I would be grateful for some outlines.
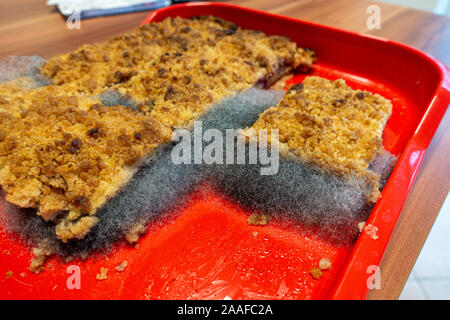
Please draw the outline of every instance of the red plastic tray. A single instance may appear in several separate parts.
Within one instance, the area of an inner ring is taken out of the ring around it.
[[[353,87],[379,93],[393,101],[394,109],[384,133],[384,147],[400,157],[394,170],[366,224],[376,227],[364,231],[352,247],[335,247],[321,239],[304,235],[298,230],[290,230],[272,223],[264,227],[249,226],[246,222],[247,213],[234,204],[225,202],[220,195],[204,185],[208,198],[198,198],[181,213],[169,221],[152,227],[140,241],[139,249],[118,244],[116,250],[106,256],[99,256],[83,261],[72,261],[68,265],[78,265],[81,271],[81,289],[69,289],[66,284],[68,278],[67,267],[58,257],[51,258],[44,273],[36,275],[27,271],[32,252],[19,240],[0,230],[0,299],[279,299],[364,299],[368,292],[368,282],[374,275],[374,268],[379,264],[428,146],[450,102],[450,73],[447,67],[429,55],[406,45],[368,35],[349,32],[308,22],[226,4],[204,2],[179,5],[158,10],[150,14],[144,23],[162,20],[167,17],[202,15],[214,15],[234,22],[241,27],[261,30],[269,34],[288,36],[301,46],[314,49],[319,57],[313,73],[330,79],[343,78]],[[309,274],[309,269],[316,266],[321,257],[329,257],[334,266],[319,280],[313,280]],[[108,280],[95,280],[101,266],[108,268]],[[121,273],[113,268],[124,260],[128,260],[128,267]],[[299,82],[305,76],[295,76],[290,82]],[[5,273],[11,269],[13,276],[6,280]],[[377,237],[372,236],[375,228]]]

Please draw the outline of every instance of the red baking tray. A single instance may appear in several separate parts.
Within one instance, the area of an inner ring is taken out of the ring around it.
[[[343,78],[353,87],[379,93],[393,101],[393,113],[384,131],[384,146],[390,152],[400,156],[398,162],[366,224],[366,228],[353,246],[337,247],[320,238],[304,235],[302,231],[271,223],[265,227],[249,226],[246,222],[248,212],[225,200],[206,185],[202,187],[206,197],[197,197],[179,214],[163,223],[152,226],[140,241],[138,249],[120,244],[108,255],[99,255],[84,261],[73,261],[68,264],[53,256],[47,264],[47,270],[38,275],[27,272],[32,252],[18,239],[4,231],[0,231],[0,298],[5,299],[364,299],[390,238],[428,146],[448,106],[450,99],[450,77],[448,68],[431,56],[411,47],[385,39],[341,30],[309,22],[225,4],[203,2],[184,4],[161,9],[151,13],[143,23],[160,21],[167,17],[202,15],[214,15],[234,22],[241,27],[261,30],[269,34],[288,36],[300,46],[314,49],[319,57],[313,73],[330,79]],[[314,280],[309,274],[309,269],[316,266],[321,257],[328,257],[334,265],[320,280]],[[68,289],[68,265],[80,266],[81,278],[81,289]],[[109,268],[108,279],[101,281],[95,279],[101,267]],[[126,259],[129,266],[122,272],[115,271],[115,266]],[[289,82],[294,83],[301,81],[304,76],[296,75]],[[7,279],[5,273],[10,270],[14,273]]]

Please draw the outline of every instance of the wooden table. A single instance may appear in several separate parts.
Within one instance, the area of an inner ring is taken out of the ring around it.
[[[394,299],[398,297],[406,281],[450,187],[450,162],[447,158],[450,154],[450,111],[448,111],[431,143],[381,265],[381,289],[369,292],[369,299]],[[437,16],[424,12],[381,3],[375,3],[381,8],[381,30],[368,30],[366,26],[367,13],[366,9],[370,3],[362,0],[317,1],[307,0],[290,1],[286,0],[245,0],[232,2],[240,5],[354,31],[373,34],[409,44],[433,55],[450,66],[450,18]],[[66,28],[65,21],[55,8],[46,6],[44,0],[16,0],[8,3],[0,2],[0,58],[12,55],[29,55],[36,54],[47,58],[56,54],[70,51],[82,44],[101,41],[135,28],[149,12],[135,13],[117,16],[96,18],[82,21],[80,30]]]

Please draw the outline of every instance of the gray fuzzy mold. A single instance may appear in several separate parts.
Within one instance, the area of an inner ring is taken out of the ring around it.
[[[29,88],[30,89],[50,84],[50,80],[40,73],[40,68],[47,60],[39,56],[34,55],[32,56],[12,56],[4,59],[0,59],[0,83],[13,80],[20,77],[29,77],[33,80]]]
[[[138,110],[137,105],[138,105],[131,96],[127,95],[123,95],[118,92],[114,90],[109,90],[102,92],[98,97],[102,104],[106,106],[113,107],[117,105],[120,105],[128,107],[133,109]]]
[[[216,166],[213,180],[218,190],[220,190],[232,200],[246,209],[254,212],[267,214],[281,222],[297,225],[307,234],[315,234],[336,244],[346,245],[352,242],[357,233],[356,223],[365,220],[371,208],[367,206],[364,194],[361,189],[330,174],[324,173],[307,164],[284,159],[280,161],[278,173],[273,175],[260,175],[260,164],[252,165]]]

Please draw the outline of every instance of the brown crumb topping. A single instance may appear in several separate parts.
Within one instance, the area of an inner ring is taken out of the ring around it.
[[[287,38],[279,36],[268,36],[261,32],[242,29],[231,23],[215,17],[207,16],[188,19],[166,19],[161,22],[147,24],[130,33],[99,44],[84,45],[73,52],[52,58],[42,68],[42,72],[53,80],[56,85],[65,86],[74,92],[80,92],[88,94],[98,94],[109,89],[117,90],[123,95],[129,95],[138,103],[145,114],[150,114],[163,124],[171,128],[186,127],[212,104],[222,98],[257,84],[266,86],[284,74],[296,69],[307,70],[315,60],[314,52],[300,48]]]
[[[12,277],[13,276],[13,272],[10,270],[5,273],[5,278],[8,279]]]

